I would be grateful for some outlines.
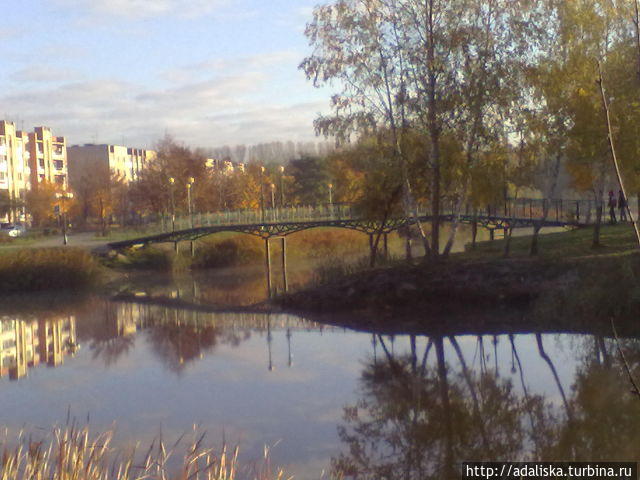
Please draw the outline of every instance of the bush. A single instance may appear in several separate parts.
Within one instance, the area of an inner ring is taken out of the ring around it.
[[[301,259],[320,259],[328,257],[339,257],[350,254],[368,254],[368,236],[358,231],[339,228],[316,228],[314,229],[306,230],[293,234],[287,238],[289,250],[292,256]]]
[[[0,257],[0,291],[4,294],[10,293],[29,292],[58,289],[75,289],[82,288],[92,285],[100,277],[101,267],[89,253],[81,249],[67,248],[48,248],[46,249],[23,249],[6,253]]]
[[[184,257],[180,257],[171,249],[160,246],[146,246],[142,248],[131,248],[107,258],[103,262],[107,267],[119,269],[128,269],[153,270],[167,272],[175,270],[184,263]]]
[[[196,250],[196,256],[192,264],[192,268],[196,269],[217,268],[251,264],[261,261],[264,257],[264,248],[263,241],[256,237],[239,234],[231,237],[217,236],[210,237],[198,243],[198,247]]]

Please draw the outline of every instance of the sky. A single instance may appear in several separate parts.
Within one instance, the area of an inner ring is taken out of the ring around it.
[[[330,90],[315,89],[297,66],[311,51],[303,31],[317,0],[0,0],[0,118],[13,121],[26,130],[42,125],[51,127],[55,135],[66,136],[68,144],[113,143],[142,148],[152,148],[166,133],[192,147],[212,147],[284,140],[303,141],[316,140],[312,124],[318,113],[328,113]]]

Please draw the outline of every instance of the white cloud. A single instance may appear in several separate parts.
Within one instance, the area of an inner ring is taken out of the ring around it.
[[[165,15],[193,16],[208,13],[226,4],[228,0],[55,0],[59,5],[73,7],[75,11],[83,10],[92,15],[106,15],[130,18],[141,18]]]
[[[252,71],[257,71],[264,72],[283,68],[288,69],[294,74],[297,70],[297,66],[304,55],[294,50],[282,50],[264,54],[232,58],[215,58],[202,61],[194,64],[186,65],[168,70],[162,74],[163,78],[174,83],[181,83],[191,78],[214,74],[222,74],[226,75],[243,72]]]
[[[248,70],[244,72],[177,83],[165,88],[151,87],[143,84],[107,79],[89,81],[81,80],[59,84],[29,84],[29,88],[14,88],[10,94],[0,95],[0,104],[5,112],[18,112],[29,130],[31,125],[49,125],[58,134],[68,137],[69,143],[108,142],[121,143],[123,138],[133,146],[150,147],[167,132],[193,146],[213,147],[226,144],[255,143],[276,140],[310,140],[314,138],[313,121],[317,112],[325,109],[327,102],[296,103],[291,98],[277,99],[269,93],[274,82],[266,72]],[[26,69],[14,75],[28,77],[35,81],[45,72],[34,69]]]
[[[72,71],[56,68],[51,66],[47,66],[43,64],[38,64],[25,67],[11,74],[9,78],[15,82],[26,83],[53,83],[72,80],[76,75]]]
[[[12,28],[0,27],[0,39],[2,40],[19,37],[20,36],[24,34],[24,31],[16,28]]]

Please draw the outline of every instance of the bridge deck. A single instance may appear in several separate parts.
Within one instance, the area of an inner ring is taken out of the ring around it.
[[[383,224],[380,220],[372,220],[339,214],[347,212],[332,212],[328,216],[316,218],[306,218],[298,220],[268,221],[260,221],[248,223],[221,222],[214,225],[198,225],[191,228],[185,228],[109,243],[108,246],[113,249],[121,249],[143,244],[188,241],[192,241],[202,237],[222,232],[235,232],[249,234],[263,238],[280,237],[308,229],[322,227],[346,228],[369,234],[380,232],[389,233],[415,223],[415,218],[395,218],[388,220]],[[459,222],[468,224],[476,222],[479,226],[490,229],[517,228],[532,227],[536,224],[540,224],[544,227],[575,227],[587,225],[575,219],[547,219],[543,220],[529,216],[479,215],[463,214],[458,217]],[[441,222],[453,222],[457,216],[451,213],[440,215]],[[430,215],[420,215],[417,219],[421,222],[430,222],[434,217]]]

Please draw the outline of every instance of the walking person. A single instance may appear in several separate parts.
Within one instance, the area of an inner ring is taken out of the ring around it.
[[[620,190],[618,195],[618,199],[619,217],[621,222],[627,222],[627,201],[622,190]]]
[[[613,191],[609,191],[609,198],[608,203],[610,219],[610,224],[615,225],[617,222],[615,210],[617,206],[617,201]]]

